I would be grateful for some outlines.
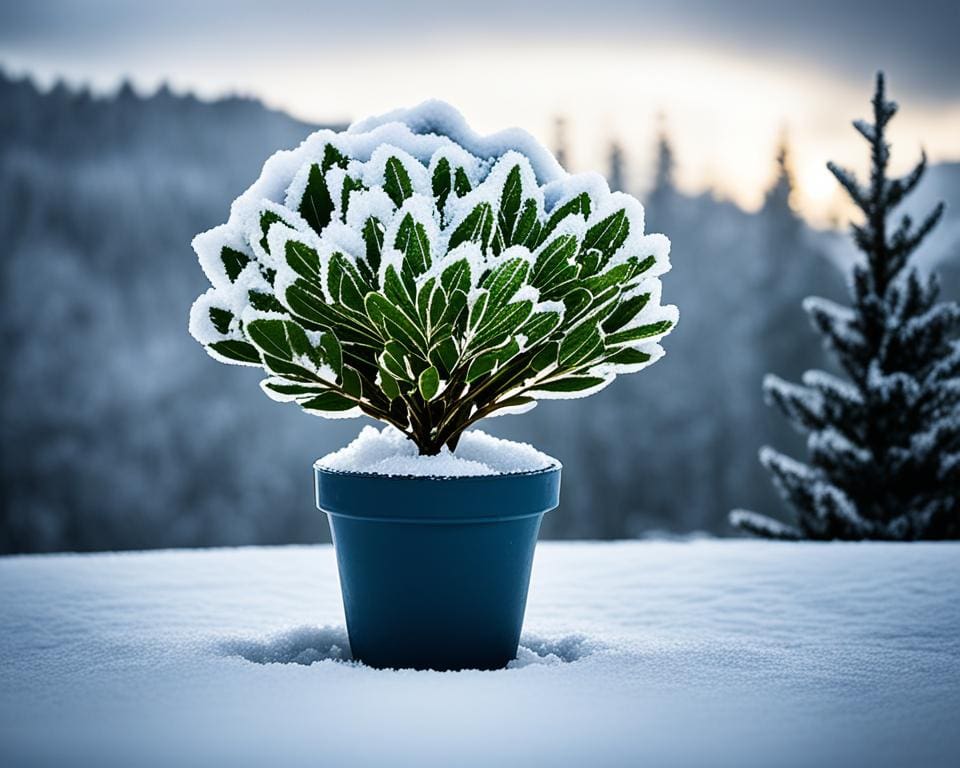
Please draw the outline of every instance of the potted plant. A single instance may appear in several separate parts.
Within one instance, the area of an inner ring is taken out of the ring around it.
[[[367,427],[353,445],[316,463],[316,505],[330,517],[353,657],[376,667],[500,668],[516,655],[535,543],[542,515],[558,503],[561,464],[531,448],[466,430],[483,417],[530,410],[541,399],[582,397],[604,388],[619,374],[640,371],[664,354],[658,342],[677,322],[676,308],[661,306],[659,276],[669,268],[667,238],[644,234],[643,208],[629,195],[613,192],[597,174],[568,175],[545,149],[519,129],[481,137],[447,104],[431,102],[353,125],[346,132],[317,131],[298,148],[269,158],[258,181],[234,202],[228,222],[196,237],[193,244],[212,286],[191,308],[190,331],[216,360],[265,369],[265,394],[329,419],[366,415],[389,425],[382,433]]]

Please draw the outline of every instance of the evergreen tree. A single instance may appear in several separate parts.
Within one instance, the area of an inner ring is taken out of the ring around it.
[[[785,221],[789,221],[792,228],[799,229],[800,221],[793,209],[792,204],[795,188],[795,182],[791,164],[789,146],[786,136],[783,136],[778,145],[775,163],[776,167],[776,175],[773,183],[765,195],[763,210],[772,212]]]
[[[567,143],[567,123],[565,117],[559,115],[554,118],[554,146],[553,150],[555,158],[564,169],[569,171],[568,163],[569,161]]]
[[[625,191],[625,174],[624,169],[625,159],[623,149],[619,142],[613,140],[610,144],[608,154],[608,181],[611,191]]]
[[[757,369],[756,382],[766,370],[782,376],[797,376],[819,360],[819,350],[813,349],[806,354],[801,351],[804,340],[804,327],[793,322],[801,315],[799,305],[803,298],[813,292],[821,292],[822,272],[832,268],[824,256],[813,246],[801,219],[792,206],[795,188],[789,145],[784,136],[777,147],[774,180],[765,193],[764,203],[758,215],[756,232],[755,263],[750,273],[752,290],[764,298],[751,313],[744,313],[744,322],[751,324]],[[772,434],[779,438],[783,433],[783,420],[762,418],[776,414],[762,414],[760,420],[773,428]],[[772,439],[770,430],[766,430],[764,440]]]
[[[653,183],[648,195],[647,204],[651,210],[661,213],[668,208],[676,193],[674,176],[675,160],[673,148],[668,136],[662,127],[657,136],[655,165]]]
[[[766,537],[792,539],[935,539],[960,537],[960,343],[954,338],[960,323],[960,306],[954,302],[937,303],[938,283],[934,276],[922,277],[908,259],[943,215],[942,202],[916,227],[906,214],[895,229],[888,229],[890,214],[918,184],[926,168],[926,156],[903,178],[888,178],[889,147],[884,134],[898,107],[885,99],[883,73],[877,76],[872,123],[856,120],[854,126],[872,148],[870,184],[862,185],[851,172],[830,162],[829,168],[863,214],[863,223],[851,225],[853,238],[863,257],[853,266],[849,289],[853,305],[849,308],[824,299],[809,297],[803,306],[849,380],[821,371],[807,371],[800,386],[769,375],[763,384],[769,402],[776,405],[799,430],[808,433],[809,464],[800,463],[766,446],[761,452],[761,462],[768,469],[778,490],[796,514],[794,527],[751,512],[733,511],[730,522],[742,529]]]

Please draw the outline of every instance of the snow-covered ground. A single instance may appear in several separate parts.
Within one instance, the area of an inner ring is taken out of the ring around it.
[[[504,671],[447,673],[374,670],[350,663],[333,552],[327,546],[0,558],[0,766],[24,765],[549,766],[921,766],[960,765],[960,544],[802,544],[704,540],[691,542],[539,544],[520,659]]]

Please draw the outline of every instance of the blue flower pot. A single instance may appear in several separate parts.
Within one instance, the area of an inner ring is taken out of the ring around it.
[[[328,515],[337,559],[352,657],[376,668],[450,669],[499,669],[516,657],[535,546],[542,516],[558,505],[561,468],[559,464],[541,471],[493,476],[444,478],[396,477],[315,469],[317,507]]]

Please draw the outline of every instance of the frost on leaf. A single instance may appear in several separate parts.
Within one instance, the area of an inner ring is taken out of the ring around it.
[[[193,243],[213,287],[196,302],[191,315],[191,333],[218,360],[264,368],[263,391],[276,400],[298,403],[305,411],[334,419],[366,414],[396,427],[428,455],[455,448],[464,429],[485,416],[528,411],[539,399],[583,397],[607,386],[620,374],[636,372],[663,356],[660,341],[678,321],[676,308],[661,305],[659,276],[669,269],[669,243],[662,235],[645,235],[642,206],[630,196],[610,192],[600,176],[568,176],[545,149],[519,130],[481,138],[451,108],[433,101],[411,111],[356,124],[343,133],[318,131],[294,151],[278,153],[267,162],[259,180],[232,205],[229,222],[197,237]]]

